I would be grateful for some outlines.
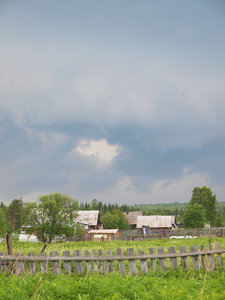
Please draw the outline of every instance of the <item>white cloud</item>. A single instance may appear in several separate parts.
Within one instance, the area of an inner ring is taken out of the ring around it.
[[[80,140],[75,148],[75,152],[76,151],[84,156],[91,158],[95,161],[102,163],[106,165],[110,164],[115,158],[118,154],[119,150],[119,146],[117,145],[110,145],[105,139],[97,140],[99,141],[93,140],[83,139],[81,140]]]

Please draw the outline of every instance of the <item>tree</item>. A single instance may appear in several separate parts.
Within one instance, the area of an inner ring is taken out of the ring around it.
[[[188,206],[183,218],[184,222],[184,227],[187,228],[203,228],[205,224],[205,212],[202,206],[203,205],[198,204],[194,203],[196,204],[188,205]]]
[[[7,213],[7,221],[11,223],[13,226],[13,231],[20,231],[21,227],[21,200],[19,199],[14,199],[9,205]]]
[[[78,205],[78,201],[73,199],[69,196],[65,195],[61,195],[60,193],[56,193],[43,196],[39,198],[38,202],[28,203],[25,204],[24,215],[25,222],[24,223],[24,228],[27,233],[33,233],[37,235],[38,239],[44,242],[51,242],[56,236],[60,237],[64,235],[72,236],[74,233],[74,225],[73,221],[77,215]]]
[[[5,236],[5,234],[7,231],[7,225],[5,216],[4,212],[0,207],[0,235],[1,237]]]
[[[114,209],[112,212],[109,211],[104,214],[101,218],[101,222],[103,223],[104,229],[116,229],[125,230],[130,228],[130,227],[129,223],[126,217],[123,213],[122,211]]]
[[[203,209],[204,209],[205,213],[206,222],[210,223],[211,226],[215,226],[216,224],[216,218],[217,214],[216,207],[216,195],[213,195],[211,189],[205,186],[201,188],[199,187],[195,187],[192,192],[192,197],[190,201],[190,205],[197,204],[198,204],[202,205]]]

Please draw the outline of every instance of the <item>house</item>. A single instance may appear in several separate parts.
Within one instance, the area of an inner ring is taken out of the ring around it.
[[[91,237],[92,240],[101,241],[110,241],[114,238],[111,236],[115,236],[120,234],[119,233],[118,229],[101,229],[99,230],[92,230],[88,232],[90,233],[88,233]]]
[[[128,220],[128,221],[130,225],[131,229],[133,229],[137,228],[137,218],[138,216],[142,216],[142,211],[133,211],[131,212],[124,212],[124,214]]]
[[[78,211],[78,215],[75,220],[76,223],[80,223],[83,228],[82,224],[85,225],[85,229],[86,229],[88,225],[88,228],[96,229],[100,229],[102,228],[102,224],[100,222],[99,211],[97,210],[88,211],[90,210],[86,211]]]
[[[149,216],[137,216],[137,228],[141,229],[142,227],[144,234],[146,231],[153,230],[160,230],[171,229],[176,227],[175,218],[175,216],[160,216],[153,215]]]

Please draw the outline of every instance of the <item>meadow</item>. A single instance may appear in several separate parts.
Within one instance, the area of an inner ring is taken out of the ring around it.
[[[193,270],[191,262],[189,270],[183,270],[180,264],[177,269],[172,269],[168,259],[166,272],[162,272],[159,267],[153,272],[150,267],[149,261],[149,274],[142,274],[140,268],[137,276],[133,276],[129,275],[121,276],[115,262],[115,267],[113,273],[107,274],[93,273],[77,275],[76,273],[70,274],[53,275],[50,271],[47,275],[38,272],[34,275],[29,275],[27,270],[23,275],[17,276],[10,273],[0,273],[0,299],[225,299],[225,271],[217,266],[216,271],[203,270],[197,271]],[[67,242],[54,243],[47,245],[46,252],[49,256],[51,251],[57,251],[60,256],[66,250],[80,250],[83,255],[85,250],[101,249],[105,255],[110,248],[115,255],[117,248],[122,248],[125,254],[127,248],[133,248],[135,253],[138,254],[138,248],[148,254],[148,247],[154,247],[155,253],[157,253],[157,248],[162,246],[165,247],[165,252],[168,252],[168,247],[174,246],[178,253],[180,246],[185,246],[188,252],[191,245],[198,245],[203,244],[205,249],[209,244],[209,238],[195,238],[197,239],[171,240],[165,239],[145,241],[139,241],[89,242],[77,242],[75,243]],[[12,245],[13,253],[22,252],[25,256],[28,252],[32,252],[37,256],[42,249],[43,243],[19,242],[12,239]],[[220,243],[221,248],[225,249],[225,238],[211,238],[211,242],[215,250],[215,243]],[[0,243],[0,252],[6,251],[6,243]],[[225,256],[223,253],[223,262],[225,266]]]

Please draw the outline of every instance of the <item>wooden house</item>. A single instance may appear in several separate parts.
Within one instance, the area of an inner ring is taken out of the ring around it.
[[[131,212],[124,212],[124,214],[128,220],[131,229],[136,229],[137,227],[137,218],[138,216],[142,216],[142,211],[133,211]]]
[[[95,229],[101,229],[102,227],[102,223],[101,225],[100,220],[99,212],[98,210],[94,210],[90,211],[89,210],[85,211],[78,211],[78,215],[76,219],[75,218],[75,222],[82,224],[87,224],[88,226],[88,228]],[[85,229],[87,229],[86,227]]]
[[[160,216],[153,215],[149,216],[137,216],[137,228],[141,229],[142,228],[153,230],[160,230],[171,229],[176,227],[175,218],[175,216]]]

